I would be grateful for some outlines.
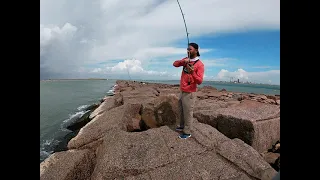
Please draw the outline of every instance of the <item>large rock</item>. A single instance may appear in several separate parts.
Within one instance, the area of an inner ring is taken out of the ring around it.
[[[124,110],[122,119],[120,119],[119,123],[123,123],[125,126],[125,130],[129,132],[132,131],[136,130],[140,130],[139,123],[141,119],[141,115],[139,114],[141,110],[141,104],[126,104]]]
[[[217,149],[217,153],[236,165],[253,177],[258,178],[256,179],[268,180],[272,179],[276,174],[277,172],[261,157],[259,153],[250,146],[245,143],[241,140],[236,138],[237,139],[226,141],[218,145]]]
[[[124,91],[119,93],[123,96],[123,100],[125,104],[134,104],[138,103],[143,104],[151,100],[155,99],[159,95],[158,91],[151,87],[142,87],[134,90],[128,91]]]
[[[212,126],[213,127],[217,128],[218,118],[218,114],[212,113],[214,112],[209,109],[210,110],[205,109],[207,110],[199,110],[194,112],[193,117],[195,117],[199,122],[207,124]],[[218,107],[217,109],[219,109]]]
[[[179,96],[180,92],[180,90],[177,86],[176,88],[167,88],[161,89],[163,88],[157,88],[158,92],[159,90],[159,95],[161,96],[165,96],[170,94],[174,94],[178,96]]]
[[[153,101],[143,105],[142,111],[141,118],[145,123],[148,127],[152,128],[159,127],[165,125],[175,125],[177,119],[181,117],[180,116],[178,109],[178,97],[174,94],[168,94],[170,95],[160,96],[153,100]]]
[[[200,144],[204,147],[205,147],[209,150],[213,150],[219,144],[229,140],[229,138],[225,136],[216,129],[209,125],[197,122],[195,118],[194,121],[193,125],[191,129],[192,133],[192,138],[193,138]]]
[[[104,102],[101,103],[99,107],[94,110],[90,115],[89,118],[92,119],[98,115],[115,107],[117,107],[123,104],[122,100],[122,96],[121,95],[117,95],[115,96],[109,96],[105,98]]]
[[[151,129],[147,131],[135,133],[123,132],[114,130],[107,133],[102,144],[97,151],[97,162],[92,177],[93,180],[102,179],[112,179],[135,175],[166,165],[185,157],[200,153],[206,151],[197,142],[192,139],[186,141],[182,141],[178,137],[176,133],[164,125],[163,127],[159,128]]]
[[[187,180],[196,179],[202,179],[207,180],[211,179],[230,180],[250,180],[254,179],[246,174],[246,173],[230,164],[223,158],[212,151],[207,151],[200,154],[196,154],[185,158],[167,165],[145,173],[134,176],[127,177],[126,179],[131,180],[136,180],[140,179],[149,180],[161,180],[168,179],[166,180],[177,179],[183,179]]]
[[[231,139],[238,138],[242,140],[253,147],[259,152],[265,151],[273,145],[276,141],[280,140],[280,110],[279,106],[257,102],[255,101],[245,100],[238,105],[233,106],[226,108],[222,108],[218,109],[214,112],[207,110],[200,111],[194,115],[198,120],[200,122],[212,125],[214,127]]]
[[[40,164],[40,180],[55,180],[57,179],[62,180],[72,180],[76,179],[81,180],[85,180],[90,179],[93,170],[95,165],[95,156],[93,152],[89,150],[68,150],[70,151],[57,152],[53,154],[48,158]]]
[[[120,106],[112,109],[97,116],[79,131],[78,135],[72,139],[68,144],[68,148],[71,149],[80,148],[80,147],[95,141],[103,137],[105,133],[112,129],[119,129],[125,131],[131,130],[132,124],[133,119],[137,118],[140,110],[141,106],[140,104],[125,104],[127,105]]]
[[[279,140],[280,140],[280,117],[276,117],[278,118],[274,118],[257,121],[253,123],[254,130],[254,134],[252,142],[252,147],[254,147],[259,153],[263,152],[272,146],[272,144],[273,144]]]
[[[105,134],[102,145],[97,150],[97,163],[90,179],[96,180],[107,179],[204,179],[238,179],[242,180],[257,179],[266,179],[273,176],[275,172],[269,164],[263,160],[259,153],[249,146],[236,140],[231,140],[211,126],[196,122],[192,131],[193,136],[185,141],[178,138],[178,134],[172,130],[167,126],[146,130],[148,131],[133,133],[125,132],[114,129]]]
[[[210,86],[204,86],[200,88],[198,88],[198,91],[207,92],[214,91],[218,91],[217,88]]]
[[[218,109],[223,108],[224,108],[228,107],[228,103],[227,102],[219,101],[211,99],[205,99],[201,100],[197,100],[195,103],[194,108],[194,114],[197,114],[195,113],[201,110],[208,110],[212,112],[213,112]]]
[[[98,115],[79,131],[78,135],[69,141],[68,146],[69,149],[73,149],[78,148],[84,145],[92,142],[102,137],[105,133],[111,129],[116,128],[123,128],[125,131],[125,127],[121,124],[119,123],[119,119],[121,119],[123,115],[124,110],[124,106],[120,106]]]

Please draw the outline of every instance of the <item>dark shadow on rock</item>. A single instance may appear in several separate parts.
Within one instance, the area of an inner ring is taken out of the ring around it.
[[[280,156],[276,159],[275,163],[272,163],[270,164],[272,168],[273,168],[277,171],[279,172],[280,168]]]
[[[217,115],[217,123],[218,121],[216,128],[219,131],[223,133],[223,134],[231,139],[238,138],[240,139],[246,143],[251,146],[253,142],[252,141],[254,134],[254,130],[253,126],[250,122],[246,121],[244,121],[241,119],[236,118],[232,117],[224,116],[219,115],[218,117]]]
[[[140,131],[145,131],[149,129],[149,128],[142,119],[141,121],[140,119],[139,125],[140,127]]]
[[[177,118],[174,111],[173,112],[172,107],[170,103],[168,102],[164,102],[160,107],[156,108],[155,107],[154,113],[157,123],[158,121],[159,126],[170,125],[172,125],[176,123],[176,118]]]
[[[57,139],[59,143],[57,144],[53,147],[53,151],[56,152],[64,151],[68,150],[67,146],[69,141],[78,134],[79,130],[77,130],[75,131],[69,132],[66,134],[60,136],[55,139]]]

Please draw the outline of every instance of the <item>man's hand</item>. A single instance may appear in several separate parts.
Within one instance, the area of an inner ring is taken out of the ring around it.
[[[185,63],[189,63],[189,58],[187,57],[183,59]]]

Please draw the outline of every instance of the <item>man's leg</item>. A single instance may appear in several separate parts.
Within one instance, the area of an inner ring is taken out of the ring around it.
[[[182,131],[184,127],[184,116],[183,112],[182,99],[182,94],[183,92],[181,91],[179,96],[178,105],[178,110],[180,114],[180,118],[177,118],[176,127],[177,127],[176,130],[178,131]]]
[[[195,97],[194,98],[195,94],[193,93],[183,93],[182,98],[182,104],[184,119],[185,125],[184,123],[184,128],[183,130],[184,134],[191,134],[191,129],[190,131],[193,121],[193,112]]]

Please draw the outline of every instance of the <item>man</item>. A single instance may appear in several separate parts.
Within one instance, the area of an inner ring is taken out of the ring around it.
[[[177,123],[177,127],[176,130],[182,132],[179,136],[182,140],[191,137],[191,133],[190,129],[192,125],[193,117],[193,110],[195,99],[196,98],[195,93],[197,90],[197,85],[200,85],[202,83],[204,74],[204,65],[199,58],[200,55],[197,43],[189,43],[188,52],[189,56],[181,60],[178,60],[173,63],[173,66],[178,67],[183,66],[180,83],[180,89],[181,91],[179,99],[179,104],[180,118]]]

